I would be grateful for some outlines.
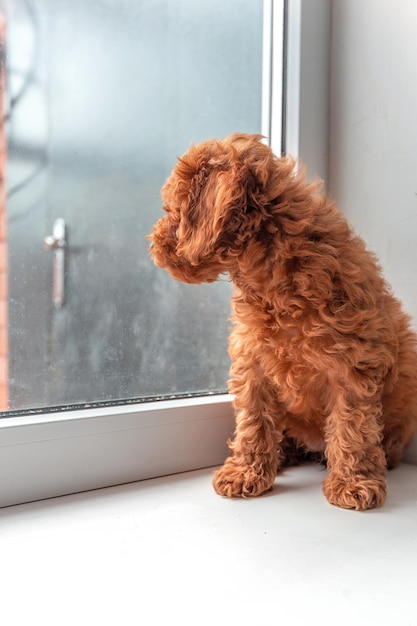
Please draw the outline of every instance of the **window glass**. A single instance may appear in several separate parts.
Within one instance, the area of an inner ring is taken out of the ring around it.
[[[3,50],[2,79],[7,81],[2,142],[7,144],[7,159],[0,162],[8,196],[0,201],[1,410],[14,410],[225,390],[228,369],[227,342],[231,287],[227,281],[199,286],[180,284],[152,264],[145,236],[161,213],[160,189],[176,160],[192,143],[237,131],[261,132],[263,0],[58,0],[13,0],[5,4],[0,29]]]

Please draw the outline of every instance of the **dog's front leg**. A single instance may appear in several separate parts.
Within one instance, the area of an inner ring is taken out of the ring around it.
[[[234,440],[229,442],[229,447],[232,454],[226,460],[224,464],[214,475],[213,486],[218,494],[230,497],[243,497],[256,496],[271,489],[277,472],[278,464],[278,457],[277,446],[270,428],[259,413],[242,410],[237,412],[237,426]]]
[[[352,391],[340,392],[326,426],[326,454],[329,473],[323,484],[324,494],[330,503],[343,508],[364,510],[381,506],[386,499],[386,484],[385,480],[386,466],[385,454],[381,444],[383,431],[381,402],[369,397],[361,398]]]
[[[271,489],[276,476],[278,465],[280,460],[278,446],[283,437],[279,430],[279,405],[272,395],[265,380],[259,377],[255,367],[254,370],[239,374],[230,385],[231,392],[235,394],[236,426],[235,439],[228,444],[232,454],[225,462],[222,468],[216,472],[213,481],[213,485],[217,493],[224,496],[233,497],[243,497],[256,496]]]

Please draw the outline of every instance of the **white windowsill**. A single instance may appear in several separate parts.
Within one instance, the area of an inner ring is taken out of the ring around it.
[[[83,624],[158,625],[176,623],[186,626],[280,624],[334,626],[416,624],[415,590],[417,586],[415,521],[417,517],[417,467],[406,463],[388,474],[388,500],[383,508],[361,514],[329,506],[320,490],[325,471],[313,465],[287,469],[276,481],[273,491],[259,498],[228,500],[216,495],[211,486],[212,470],[204,470],[4,509],[0,511],[0,551],[2,558],[0,577],[2,623],[12,626],[40,623],[44,626]]]
[[[221,395],[106,408],[0,419],[0,507],[120,484],[207,467],[222,463],[227,453],[227,441],[234,429],[231,396]]]

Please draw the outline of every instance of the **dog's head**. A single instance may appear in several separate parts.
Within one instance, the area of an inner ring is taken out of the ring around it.
[[[276,158],[269,147],[262,143],[260,135],[234,134],[223,140],[211,140],[192,147],[180,158],[162,190],[163,207],[166,215],[158,221],[149,237],[152,243],[150,252],[156,265],[165,268],[177,279],[191,283],[214,282],[220,274],[232,271],[238,258],[254,239],[259,239],[273,228],[268,217],[268,206],[273,198],[277,199],[283,188],[283,167],[288,175],[294,164]]]

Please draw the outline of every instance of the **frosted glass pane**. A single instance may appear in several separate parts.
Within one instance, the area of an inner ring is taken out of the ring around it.
[[[161,213],[160,190],[176,159],[191,143],[237,131],[261,132],[262,26],[262,0],[81,0],[39,0],[35,3],[10,2],[7,11],[8,136],[7,211],[9,337],[8,348],[8,408],[15,409],[89,403],[153,396],[224,391],[229,364],[227,350],[230,286],[226,281],[215,285],[192,286],[180,284],[152,265],[145,236]],[[53,252],[44,250],[43,241],[59,217],[65,220],[67,230],[64,303],[60,309],[53,306]]]

